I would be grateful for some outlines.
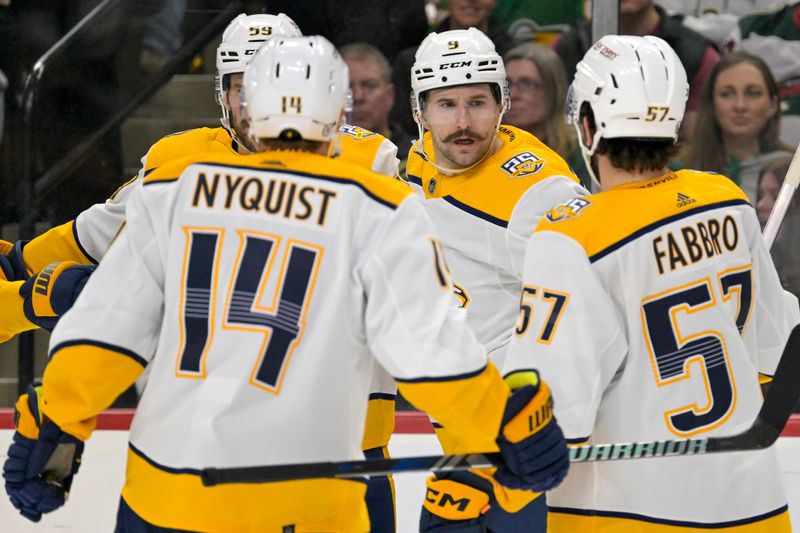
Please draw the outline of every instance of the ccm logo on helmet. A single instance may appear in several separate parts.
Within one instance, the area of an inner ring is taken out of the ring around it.
[[[466,67],[471,65],[471,61],[463,61],[461,62],[457,62],[441,64],[439,68],[441,70],[456,68]]]

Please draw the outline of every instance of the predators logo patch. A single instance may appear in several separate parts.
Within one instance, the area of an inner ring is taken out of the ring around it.
[[[513,178],[518,178],[528,176],[539,172],[545,164],[545,161],[541,159],[529,152],[523,152],[516,155],[504,163],[501,168]]]
[[[591,202],[583,198],[575,198],[557,205],[545,214],[548,221],[553,222],[557,222],[578,217],[583,209],[590,205]]]
[[[358,139],[364,139],[376,136],[377,134],[365,129],[353,125],[349,125],[345,124],[340,127],[339,132],[345,135]]]

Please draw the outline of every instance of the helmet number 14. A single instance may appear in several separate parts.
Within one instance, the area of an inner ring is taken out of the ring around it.
[[[294,109],[297,114],[301,114],[302,102],[302,97],[298,96],[282,96],[282,112],[287,113],[289,109]]]

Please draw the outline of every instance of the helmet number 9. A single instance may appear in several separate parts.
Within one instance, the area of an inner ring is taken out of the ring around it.
[[[264,26],[258,27],[252,26],[248,28],[250,36],[268,36],[272,35],[272,26]]]
[[[661,122],[665,120],[669,112],[670,107],[666,106],[648,106],[647,114],[644,121],[650,122],[657,121]]]

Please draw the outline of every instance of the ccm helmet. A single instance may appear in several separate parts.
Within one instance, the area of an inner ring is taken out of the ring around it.
[[[484,33],[472,27],[466,30],[454,30],[429,34],[418,47],[411,71],[411,103],[413,118],[417,122],[419,135],[417,140],[412,143],[416,153],[443,173],[453,173],[453,169],[446,168],[438,164],[425,152],[423,141],[424,129],[421,116],[426,92],[435,89],[446,88],[464,85],[489,83],[501,107],[497,119],[496,130],[499,126],[502,115],[510,108],[510,98],[504,63],[501,56],[496,52],[494,44]],[[464,172],[478,165],[491,152],[491,144],[486,151],[476,162],[457,171]]]
[[[488,83],[496,86],[502,108],[501,115],[508,110],[510,99],[504,64],[493,43],[484,33],[474,27],[466,30],[454,30],[429,34],[418,47],[411,71],[411,106],[415,121],[420,125],[421,102],[425,92],[434,89],[470,84]]]

